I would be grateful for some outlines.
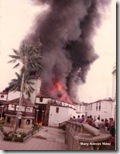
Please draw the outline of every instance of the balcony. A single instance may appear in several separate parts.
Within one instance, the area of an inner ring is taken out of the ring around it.
[[[24,118],[29,117],[34,118],[35,117],[35,113],[29,112],[21,112],[22,114],[20,115]],[[8,116],[16,117],[17,113],[17,111],[6,110],[5,113],[5,115],[10,115]]]

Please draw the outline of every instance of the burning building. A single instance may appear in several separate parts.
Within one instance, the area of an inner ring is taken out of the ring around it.
[[[98,57],[97,53],[95,53],[93,45],[93,37],[95,34],[96,27],[100,25],[101,21],[101,17],[100,12],[108,4],[109,0],[95,0],[97,1],[91,0],[55,0],[36,0],[32,3],[38,5],[43,5],[45,4],[49,5],[48,10],[41,13],[36,17],[36,22],[32,29],[30,34],[24,39],[24,42],[29,43],[36,43],[39,39],[42,45],[42,49],[40,49],[40,54],[44,57],[41,61],[42,66],[44,67],[44,71],[42,71],[40,77],[42,81],[41,89],[46,93],[59,100],[67,102],[71,104],[72,102],[77,100],[77,86],[85,82],[87,73],[90,68],[90,66]]]

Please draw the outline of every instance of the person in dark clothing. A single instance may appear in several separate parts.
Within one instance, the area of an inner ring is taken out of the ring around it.
[[[85,121],[85,118],[83,114],[79,121],[81,123]]]
[[[115,123],[114,120],[111,124],[110,130],[110,134],[113,136],[115,136]]]

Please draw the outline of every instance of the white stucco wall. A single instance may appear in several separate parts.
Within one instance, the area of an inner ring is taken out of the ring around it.
[[[76,103],[75,108],[76,109],[74,115],[77,119],[78,115],[81,117],[83,115],[87,116],[86,115],[86,106],[82,104],[77,104]]]
[[[98,102],[93,103],[92,102],[92,107],[91,104],[88,104],[87,108],[86,112],[87,110],[87,116],[92,115],[93,118],[97,118],[99,115],[101,120],[103,117],[103,119],[108,118],[106,119],[112,118],[112,117],[113,102],[112,101],[108,101],[102,100],[104,101],[100,101],[101,103],[101,110],[99,110],[99,107],[98,108],[98,110],[96,110],[96,104],[98,103],[98,107],[99,105],[99,102]]]
[[[0,94],[0,100],[2,100],[6,101],[7,99],[7,95],[6,94],[2,95],[4,94]],[[3,96],[3,97],[2,98],[2,96]]]
[[[10,104],[8,106],[8,110],[14,111],[14,105]],[[26,112],[28,112],[32,113],[33,109],[33,107],[27,107],[26,110]],[[25,106],[21,106],[20,109],[20,111],[25,111]],[[19,107],[19,106],[17,104],[16,109],[17,112]]]
[[[49,126],[53,126],[58,127],[59,125],[59,123],[61,123],[70,119],[70,117],[72,117],[74,115],[75,111],[74,109],[68,107],[54,106],[50,106],[49,119],[48,124]],[[59,108],[59,112],[57,114],[56,112],[56,108]]]
[[[31,98],[30,99],[33,104],[35,103],[36,99],[36,95],[39,94],[41,86],[41,80],[39,79],[35,80],[30,80],[35,84],[31,86],[34,88],[34,92],[32,93],[31,94]]]
[[[46,104],[51,100],[53,99],[50,98],[43,98],[41,102],[40,98],[37,97],[36,99],[36,103],[41,104]]]
[[[18,91],[14,92],[9,92],[8,95],[8,101],[11,100],[15,99],[20,97],[20,92],[16,92]],[[2,98],[0,98],[0,100],[7,100],[7,95],[3,95],[5,96]]]

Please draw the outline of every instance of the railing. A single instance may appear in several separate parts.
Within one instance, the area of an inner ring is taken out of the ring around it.
[[[66,124],[66,130],[65,128],[66,133],[65,137],[65,141],[68,146],[68,149],[71,150],[115,150],[115,146],[114,148],[109,141],[111,137],[111,136],[108,132],[104,131],[101,131],[91,126],[86,123],[80,123],[71,121],[67,121]]]

